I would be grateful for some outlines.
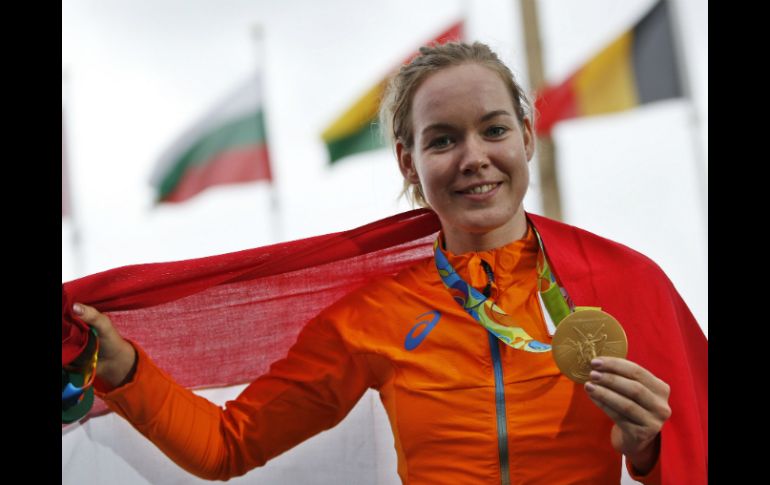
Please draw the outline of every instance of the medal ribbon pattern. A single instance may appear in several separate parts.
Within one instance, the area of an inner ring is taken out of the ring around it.
[[[449,262],[441,247],[440,234],[434,243],[434,259],[440,278],[456,302],[475,320],[505,344],[515,349],[536,353],[551,351],[551,345],[536,340],[520,327],[516,326],[513,318],[492,301],[461,278]],[[538,290],[548,313],[556,326],[570,313],[586,309],[597,309],[594,307],[576,307],[563,287],[558,284],[547,260],[542,242],[537,230],[533,227],[539,246],[537,264]]]

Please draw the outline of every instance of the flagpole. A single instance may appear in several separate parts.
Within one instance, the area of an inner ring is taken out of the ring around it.
[[[69,173],[71,164],[68,162],[64,164],[64,160],[69,160],[65,146],[65,133],[64,129],[65,119],[64,110],[65,100],[69,100],[69,85],[67,73],[64,68],[62,71],[62,157],[63,163],[61,176],[62,178],[64,190],[66,190],[66,206],[70,223],[70,235],[74,265],[74,271],[76,279],[84,275],[84,267],[82,259],[81,236],[78,222],[76,216],[76,210],[73,201],[73,191]]]
[[[692,83],[686,61],[687,58],[682,37],[682,24],[680,12],[680,7],[675,6],[676,2],[661,0],[669,10],[672,26],[671,24],[672,41],[675,52],[676,66],[683,92],[683,97],[689,101],[687,108],[687,128],[690,133],[690,138],[693,148],[698,193],[699,197],[699,206],[703,220],[703,224],[706,246],[708,248],[708,198],[707,165],[702,145],[700,141],[701,127],[700,117],[692,94]]]
[[[270,167],[269,194],[270,192],[270,221],[273,243],[282,241],[281,212],[281,205],[275,183],[271,160],[269,163]],[[262,24],[257,23],[252,26],[252,35],[255,45],[257,67],[260,71],[261,83],[260,88],[264,94],[264,67],[265,63],[264,28]],[[268,147],[267,138],[269,137],[268,130],[265,130],[266,143]],[[263,108],[263,119],[266,124],[265,110]],[[263,107],[265,106],[263,97]]]
[[[550,135],[536,138],[539,174],[544,215],[553,219],[562,220],[561,200],[556,165],[555,146]],[[542,55],[537,9],[535,0],[518,0],[521,8],[527,55],[529,82],[532,91],[536,93],[546,85]],[[536,113],[533,112],[533,137],[535,132],[534,125]]]
[[[468,20],[470,17],[471,6],[470,4],[471,0],[461,0],[460,12],[462,21],[462,30],[460,38],[462,42],[468,42],[469,36],[467,27],[469,23]]]

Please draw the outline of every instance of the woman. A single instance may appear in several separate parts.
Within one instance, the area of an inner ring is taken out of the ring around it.
[[[194,474],[211,479],[224,479],[242,474],[313,435],[338,423],[370,386],[379,390],[394,431],[399,473],[404,483],[619,483],[622,453],[633,476],[647,484],[662,482],[661,450],[676,444],[661,438],[661,429],[671,414],[668,384],[633,360],[604,357],[592,361],[590,379],[583,387],[562,376],[547,348],[553,333],[538,296],[539,268],[549,262],[558,280],[576,303],[602,306],[626,325],[630,341],[645,339],[645,328],[668,323],[649,322],[618,293],[618,266],[629,275],[647,275],[636,296],[643,303],[653,301],[643,293],[664,288],[666,279],[655,265],[639,254],[585,232],[525,213],[522,203],[529,181],[529,162],[536,146],[525,97],[510,72],[484,44],[450,44],[426,48],[394,77],[384,100],[381,117],[393,141],[406,189],[418,203],[434,209],[442,225],[435,256],[393,276],[379,279],[337,301],[307,324],[289,353],[223,410],[175,384],[137,345],[121,338],[107,316],[86,305],[76,305],[75,312],[101,335],[96,393],[176,462]],[[513,342],[496,336],[457,303],[465,297],[444,280],[451,270],[508,314],[502,318],[517,335]],[[581,257],[592,264],[581,275],[572,239],[579,240]],[[675,309],[656,313],[663,319]]]

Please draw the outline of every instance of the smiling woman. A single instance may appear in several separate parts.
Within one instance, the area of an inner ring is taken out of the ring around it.
[[[423,259],[396,274],[380,277],[341,298],[306,324],[286,357],[275,363],[223,409],[181,387],[155,365],[138,343],[121,338],[108,316],[87,305],[76,305],[73,312],[99,332],[101,343],[95,385],[97,394],[184,469],[202,477],[221,480],[241,475],[343,419],[369,387],[379,391],[393,430],[399,474],[404,483],[619,483],[623,454],[633,477],[645,483],[705,483],[707,463],[706,339],[683,301],[656,263],[631,249],[582,230],[525,212],[522,203],[528,184],[534,141],[526,100],[510,72],[486,45],[452,43],[425,48],[392,79],[381,115],[394,141],[398,162],[406,183],[418,202],[432,209],[442,225],[431,258]],[[590,307],[594,316],[568,338],[581,352],[587,383],[572,381],[554,361],[554,332],[559,324]],[[627,360],[605,352],[610,320],[621,322],[625,331],[614,332],[630,341]]]
[[[401,139],[395,143],[402,175],[412,184],[418,185],[427,203],[440,217],[447,248],[456,253],[491,249],[524,237],[526,230],[526,220],[522,202],[529,183],[529,161],[535,151],[530,118],[516,119],[514,102],[499,75],[492,70],[473,62],[444,69],[425,80],[416,91],[413,102],[414,142],[410,149]]]

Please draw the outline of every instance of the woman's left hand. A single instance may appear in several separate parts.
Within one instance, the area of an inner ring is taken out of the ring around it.
[[[591,362],[592,370],[590,380],[584,385],[591,400],[615,422],[611,432],[611,441],[614,449],[625,455],[639,475],[646,475],[656,463],[660,449],[659,434],[664,422],[671,416],[671,410],[668,403],[670,391],[669,385],[638,364],[625,359],[610,357],[599,357]]]

